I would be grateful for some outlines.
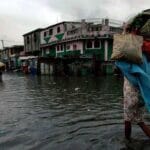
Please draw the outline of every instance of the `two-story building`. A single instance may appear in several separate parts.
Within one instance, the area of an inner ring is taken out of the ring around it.
[[[73,29],[73,28],[77,28],[81,26],[81,23],[79,22],[62,22],[58,23],[54,25],[50,26],[46,28],[41,31],[41,46],[42,56],[57,57],[59,54],[58,53],[65,50],[66,48],[67,50],[67,45],[61,43],[65,43],[65,42],[67,35],[67,31]]]
[[[112,52],[113,36],[114,33],[122,32],[122,28],[118,27],[112,26],[108,19],[102,19],[101,22],[85,22],[87,21],[83,20],[80,22],[61,22],[57,24],[50,26],[46,28],[41,31],[41,49],[42,55],[40,56],[47,58],[56,58],[67,59],[71,58],[73,61],[73,58],[77,58],[81,60],[89,59],[88,64],[88,66],[97,65],[96,61],[100,63],[109,61]],[[49,64],[44,62],[41,66],[42,70],[40,71],[44,74],[49,74],[50,70],[53,70],[51,64],[49,67]],[[72,69],[75,66],[71,66]]]

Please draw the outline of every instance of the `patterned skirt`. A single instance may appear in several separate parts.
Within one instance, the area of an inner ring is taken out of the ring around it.
[[[143,121],[144,107],[140,105],[139,97],[139,93],[138,89],[136,89],[125,77],[124,80],[124,85],[123,89],[124,99],[124,117],[125,121],[129,121],[133,122],[138,123]]]

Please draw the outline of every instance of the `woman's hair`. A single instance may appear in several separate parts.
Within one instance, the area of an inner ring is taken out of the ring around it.
[[[148,20],[149,18],[150,20],[150,9],[146,9],[148,10],[141,11],[143,12],[141,13],[135,17],[131,23],[127,25],[126,32],[132,33],[132,32],[139,35],[142,33],[140,31],[141,29],[145,24]]]

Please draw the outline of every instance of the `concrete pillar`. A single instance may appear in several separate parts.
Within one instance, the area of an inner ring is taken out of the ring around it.
[[[109,26],[109,19],[105,19],[105,25],[108,26]]]
[[[87,24],[84,18],[83,20],[82,18],[81,23],[81,34],[84,35],[87,33]]]
[[[105,40],[105,44],[104,45],[105,49],[104,54],[104,60],[107,61],[108,61],[108,42],[109,41]]]

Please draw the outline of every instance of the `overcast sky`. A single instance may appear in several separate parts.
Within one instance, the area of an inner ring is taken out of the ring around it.
[[[2,0],[0,6],[0,40],[4,40],[4,44],[5,46],[17,44],[23,44],[23,39],[22,35],[28,32],[37,28],[43,28],[50,25],[61,21],[76,20],[87,18],[105,18],[105,17],[118,20],[124,21],[128,19],[129,17],[134,15],[138,13],[142,10],[150,8],[150,0]],[[1,42],[0,45],[1,48]]]

